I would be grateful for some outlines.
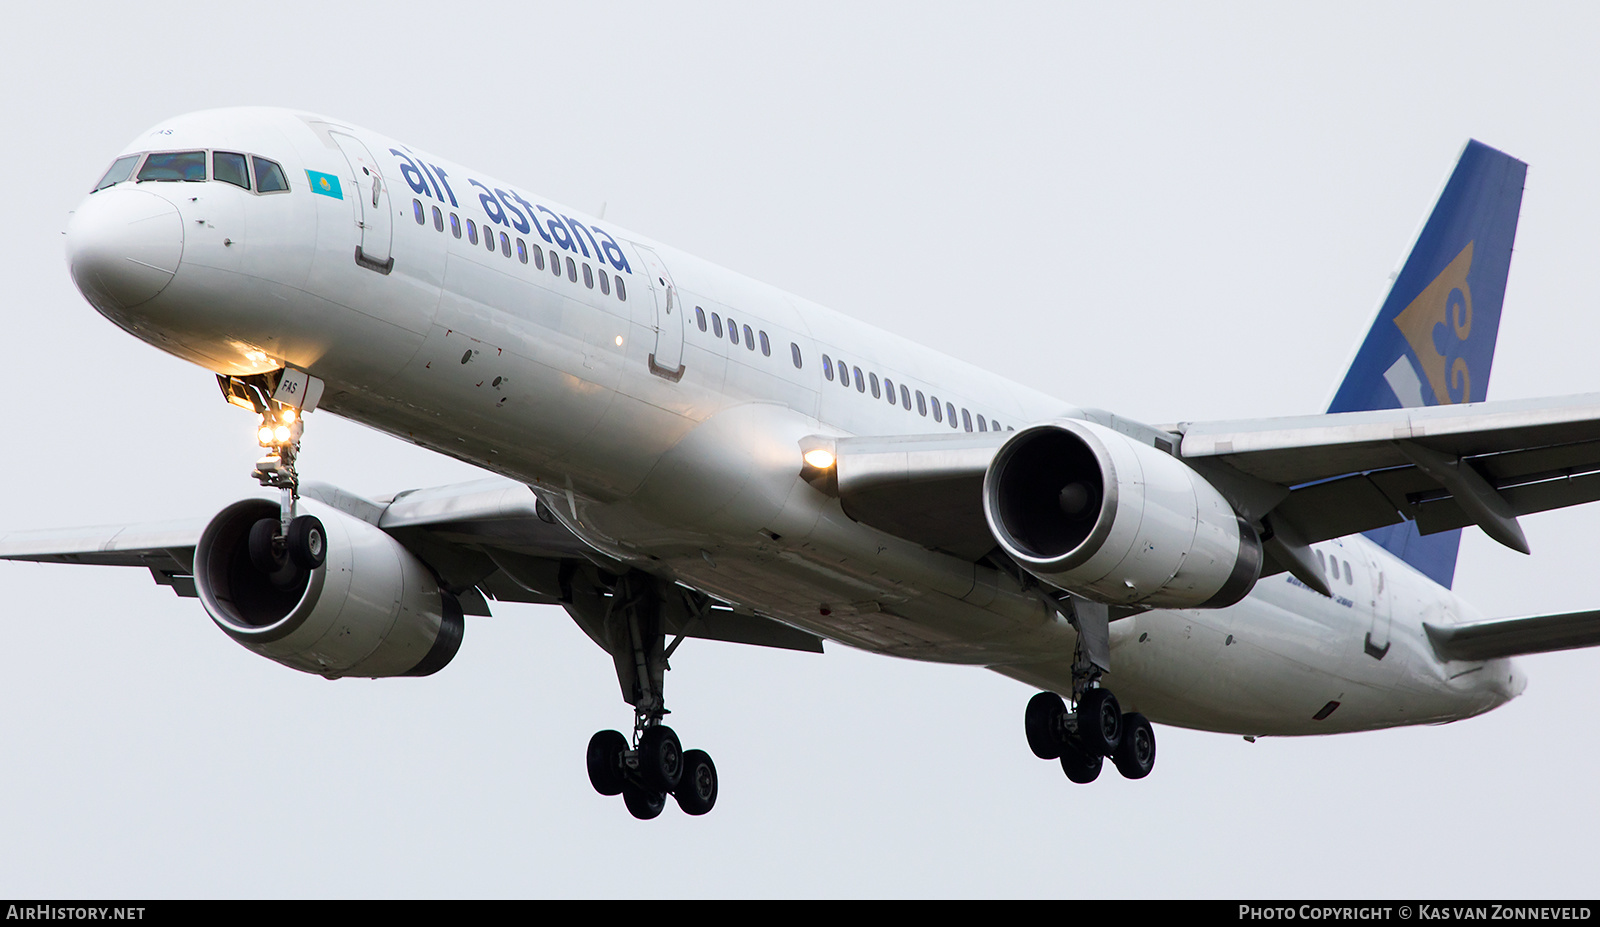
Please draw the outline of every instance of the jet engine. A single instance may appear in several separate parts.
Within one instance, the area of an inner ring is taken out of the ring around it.
[[[301,500],[298,507],[317,516],[325,529],[326,555],[323,564],[308,570],[287,559],[273,572],[264,571],[250,555],[250,532],[259,521],[279,518],[279,505],[266,499],[249,499],[225,507],[203,530],[195,551],[194,573],[197,590],[207,613],[224,632],[250,650],[295,669],[331,678],[350,677],[428,676],[448,664],[459,648],[463,632],[463,613],[455,597],[441,588],[431,570],[400,544],[377,527],[318,503]]]
[[[1249,593],[1260,575],[1262,557],[1259,537],[1212,485],[1179,459],[1111,429],[1085,421],[1063,420],[1021,429],[1003,445],[991,463],[984,480],[984,508],[987,522],[1003,550],[1034,576],[1049,585],[1105,604],[1211,608],[1232,605]]]

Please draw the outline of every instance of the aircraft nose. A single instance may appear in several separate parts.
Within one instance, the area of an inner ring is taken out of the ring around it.
[[[170,202],[152,193],[124,187],[113,187],[90,195],[72,217],[67,230],[67,254],[73,279],[84,296],[101,311],[116,311],[131,308],[152,299],[164,289],[176,273],[183,253],[184,231],[180,213]]]

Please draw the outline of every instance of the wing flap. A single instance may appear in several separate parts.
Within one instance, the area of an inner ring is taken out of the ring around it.
[[[1588,647],[1600,645],[1600,610],[1493,620],[1444,628],[1424,622],[1424,628],[1435,653],[1443,660],[1475,661]]]

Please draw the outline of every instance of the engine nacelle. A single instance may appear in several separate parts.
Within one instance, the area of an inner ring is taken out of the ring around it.
[[[1179,459],[1111,429],[1079,420],[1063,420],[1021,429],[998,451],[984,479],[984,508],[988,524],[1004,550],[1035,577],[1052,586],[1107,604],[1170,607],[1225,607],[1249,594],[1260,574],[1262,558],[1259,537],[1212,485]]]
[[[460,647],[464,626],[461,608],[452,595],[441,589],[430,569],[381,529],[323,505],[302,499],[298,505],[324,523],[327,551],[325,563],[310,571],[290,565],[276,574],[262,573],[251,560],[248,544],[249,529],[261,518],[279,518],[278,504],[253,498],[228,506],[206,526],[196,547],[194,565],[196,587],[206,611],[225,633],[252,651],[298,670],[331,678],[354,677],[428,676],[447,665]]]

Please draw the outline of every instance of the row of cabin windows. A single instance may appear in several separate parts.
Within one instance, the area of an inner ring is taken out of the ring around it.
[[[1333,579],[1337,580],[1341,577],[1340,566],[1341,560],[1330,555],[1325,558],[1324,554],[1320,549],[1317,553],[1319,562],[1331,575]],[[1353,577],[1349,561],[1343,561],[1343,578],[1347,585],[1353,585]]]
[[[530,248],[522,238],[511,239],[504,231],[497,233],[486,224],[482,226],[482,241],[489,252],[500,251],[504,257],[510,258],[514,253],[522,264],[532,263],[540,272],[547,268],[545,251],[536,245]],[[578,263],[569,255],[565,260],[565,274],[572,283],[579,280],[580,266],[583,283],[588,289],[595,289],[597,279],[602,294],[612,295],[614,283],[616,297],[621,301],[627,300],[625,282],[620,275],[613,277],[604,270],[594,271],[587,262]],[[558,277],[563,276],[563,258],[555,249],[549,249],[548,268]],[[465,238],[472,245],[479,244],[479,225],[469,217],[465,222]],[[427,210],[419,199],[413,199],[413,214],[418,225],[427,225],[429,217]],[[448,223],[451,234],[458,239],[463,238],[463,224],[457,213],[448,213]],[[431,206],[432,224],[438,232],[446,231],[446,216],[438,206]]]
[[[762,356],[770,357],[772,353],[769,335],[763,330],[755,331],[747,324],[741,326],[730,316],[724,329],[724,321],[718,312],[710,312],[709,319],[703,307],[695,306],[697,327],[703,332],[709,331],[717,338],[723,338],[725,329],[728,339],[735,345],[741,344],[741,329],[742,327],[742,342],[748,350],[755,352],[758,340]],[[797,343],[791,342],[791,353],[792,361],[796,369],[802,369],[803,363],[801,351]]]
[[[747,350],[755,351],[758,337],[762,356],[771,356],[770,340],[765,330],[755,331],[748,324],[740,325],[731,316],[725,321],[715,310],[708,315],[702,307],[695,306],[696,324],[702,332],[709,332],[719,340],[725,335],[735,345],[743,343]],[[931,413],[936,422],[948,422],[950,427],[982,432],[1003,430],[1001,424],[978,413],[974,429],[974,417],[967,408],[961,408],[959,421],[955,406],[917,390],[914,394],[918,413],[925,417]],[[869,384],[874,399],[886,399],[890,405],[902,405],[907,411],[912,408],[912,391],[903,383],[897,387],[888,376],[880,380],[876,372],[863,375],[860,367],[854,367],[854,376],[857,392],[866,393]],[[847,388],[851,382],[851,368],[841,360],[837,364],[839,382]],[[824,375],[830,381],[835,379],[835,362],[825,353],[822,357]],[[797,343],[791,341],[791,358],[796,369],[803,369],[802,353]]]
[[[869,389],[874,399],[884,399],[891,405],[898,405],[909,411],[913,408],[914,394],[916,411],[925,418],[930,414],[935,422],[947,422],[951,428],[964,428],[966,432],[1015,431],[1014,427],[1003,428],[999,422],[987,419],[981,413],[975,416],[966,408],[961,408],[959,413],[952,402],[942,402],[935,396],[927,396],[920,390],[913,391],[904,383],[896,385],[890,377],[879,378],[875,372],[864,373],[859,366],[852,366],[841,360],[835,361],[826,354],[822,356],[823,371],[827,380],[834,381],[836,367],[838,382],[847,389],[853,381],[857,391],[865,394]]]
[[[140,153],[117,158],[91,192],[96,192],[132,178],[137,182],[203,182],[209,179],[227,183],[262,194],[289,192],[290,188],[283,170],[277,162],[258,156],[235,152],[198,150],[193,151]]]

